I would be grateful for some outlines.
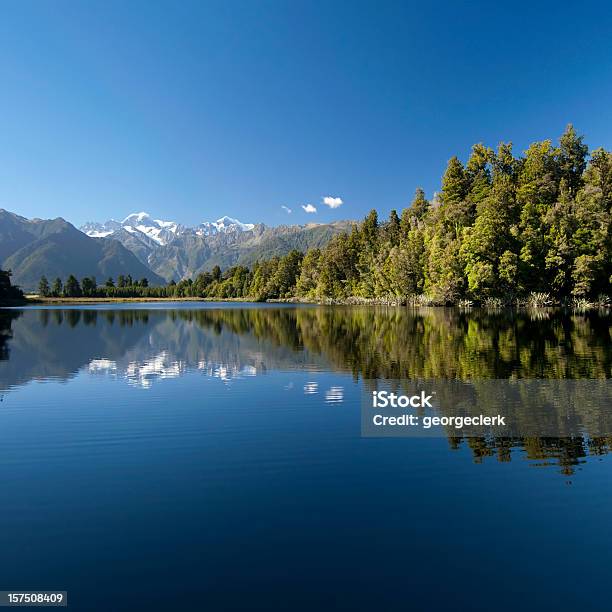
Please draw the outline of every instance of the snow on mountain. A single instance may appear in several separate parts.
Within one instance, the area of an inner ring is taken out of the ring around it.
[[[138,213],[133,213],[129,215],[122,221],[122,225],[128,225],[133,226],[141,224],[146,224],[147,222],[150,224],[154,222],[148,213],[144,212]]]
[[[104,230],[91,230],[86,232],[88,236],[96,238],[101,238],[106,237],[112,234],[114,232],[111,230],[108,231]]]
[[[203,222],[195,230],[196,234],[205,236],[214,235],[220,233],[227,233],[241,231],[250,231],[255,227],[254,224],[243,223],[233,218],[225,216],[214,222]]]
[[[79,229],[90,237],[98,238],[107,237],[116,231],[116,230],[121,228],[121,223],[114,220],[110,220],[105,223],[89,222],[84,225]]]
[[[224,233],[247,231],[254,229],[254,224],[243,223],[236,219],[226,216],[222,217],[214,222],[203,222],[195,228],[188,228],[173,221],[154,219],[146,212],[131,213],[121,222],[110,220],[104,223],[88,222],[79,229],[91,237],[108,237],[118,230],[123,229],[133,235],[142,234],[160,245],[166,245],[176,236],[189,232],[193,232],[198,235],[209,236]]]
[[[131,233],[135,231],[140,232],[161,245],[165,245],[176,235],[179,230],[179,225],[177,222],[154,219],[146,212],[134,213],[127,216],[121,223],[122,227]]]

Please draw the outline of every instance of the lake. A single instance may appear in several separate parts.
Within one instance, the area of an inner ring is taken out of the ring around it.
[[[464,379],[610,379],[612,375],[612,317],[609,311],[580,314],[555,310],[528,312],[407,308],[160,303],[0,310],[0,589],[67,590],[70,608],[77,610],[310,610],[318,608],[380,610],[425,610],[608,609],[609,595],[606,588],[612,556],[612,437],[502,439],[456,438],[363,438],[360,429],[360,402],[364,380],[399,378]]]

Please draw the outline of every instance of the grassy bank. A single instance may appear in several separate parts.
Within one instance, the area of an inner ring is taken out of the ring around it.
[[[510,298],[491,297],[480,301],[475,301],[464,299],[446,303],[437,301],[425,295],[407,296],[393,296],[370,298],[355,296],[350,296],[346,298],[316,298],[296,297],[266,300],[272,303],[291,303],[337,305],[374,305],[397,306],[426,307],[437,307],[452,306],[462,308],[482,307],[488,309],[515,308],[539,308],[562,307],[578,310],[601,309],[608,309],[612,307],[612,300],[606,295],[600,295],[597,299],[591,300],[583,298],[569,298],[562,300],[555,299],[547,293],[533,292],[527,296]]]
[[[50,297],[40,297],[36,295],[27,295],[25,301],[15,301],[3,306],[36,305],[43,305],[117,303],[142,303],[185,302],[189,303],[216,302],[229,302],[248,303],[259,302],[286,304],[301,304],[350,306],[365,305],[402,306],[421,307],[450,306],[451,304],[440,304],[424,296],[415,296],[403,297],[393,296],[373,298],[367,298],[354,296],[346,298],[317,298],[297,297],[260,300],[248,297],[232,298],[206,297]],[[480,303],[462,299],[453,305],[460,308],[483,307],[489,309],[512,308],[540,308],[563,307],[575,310],[608,309],[612,306],[612,301],[606,296],[600,296],[598,300],[575,299],[564,301],[552,300],[548,294],[533,294],[521,299],[503,300],[499,298],[490,298]]]

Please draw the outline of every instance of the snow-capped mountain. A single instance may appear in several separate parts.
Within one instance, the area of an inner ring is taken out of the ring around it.
[[[84,233],[91,237],[97,238],[106,237],[122,227],[120,222],[114,220],[110,220],[105,223],[92,222],[88,222],[79,228]]]
[[[108,237],[122,230],[141,238],[145,236],[159,245],[166,245],[175,237],[187,233],[194,233],[201,236],[210,236],[225,233],[240,232],[252,230],[255,226],[254,224],[243,223],[227,216],[222,217],[214,222],[204,222],[194,228],[189,228],[172,221],[153,219],[147,212],[131,213],[122,221],[110,220],[104,223],[88,222],[79,229],[92,238]]]
[[[227,233],[241,231],[251,231],[256,226],[253,224],[243,223],[233,218],[225,216],[214,222],[202,222],[195,230],[196,234],[205,236],[214,235],[220,233]]]
[[[161,245],[165,245],[176,235],[181,232],[184,228],[175,222],[156,219],[152,219],[148,213],[144,212],[134,213],[129,215],[121,222],[121,226],[130,233],[139,232]]]

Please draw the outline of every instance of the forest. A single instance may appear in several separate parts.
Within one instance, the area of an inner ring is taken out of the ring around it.
[[[427,305],[514,305],[593,304],[609,306],[612,276],[612,153],[600,148],[589,153],[589,148],[570,124],[555,146],[551,140],[532,143],[522,156],[514,156],[512,143],[502,143],[494,150],[482,144],[474,145],[466,162],[452,156],[443,175],[440,190],[428,199],[423,189],[417,188],[411,204],[399,213],[393,209],[387,219],[381,220],[374,209],[349,232],[334,236],[325,247],[259,261],[250,269],[239,265],[223,271],[217,266],[209,272],[162,287],[148,286],[146,279],[115,282],[111,279],[99,287],[93,278],[79,282],[72,276],[63,287],[59,278],[51,288],[45,278],[41,282],[41,293],[51,295],[115,297],[176,297],[239,298],[255,300],[294,299],[317,301],[386,300]]]

